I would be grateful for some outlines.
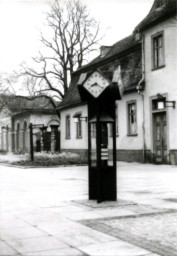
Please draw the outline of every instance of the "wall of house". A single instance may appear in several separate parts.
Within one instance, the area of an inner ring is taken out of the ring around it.
[[[117,144],[117,159],[121,161],[134,161],[143,162],[143,147],[144,143],[143,134],[143,116],[142,97],[137,93],[133,93],[129,94],[124,94],[122,100],[118,101],[118,134],[116,142]],[[136,107],[137,111],[136,115],[137,123],[137,131],[136,135],[129,135],[128,132],[128,114],[127,103],[131,103],[129,102],[134,101],[136,102]]]
[[[33,135],[34,133],[33,140],[34,150],[38,149],[37,148],[37,141],[40,141],[41,133],[39,127],[35,127],[35,125],[42,125],[47,126],[47,131],[50,132],[51,132],[50,124],[51,125],[53,125],[54,124],[59,126],[59,119],[56,115],[50,114],[36,114],[33,113],[29,114],[25,114],[15,117],[14,122],[14,138],[15,141],[14,146],[14,151],[20,151],[25,149],[25,150],[29,151],[30,149],[30,143],[29,124],[31,123],[34,125],[33,130]],[[17,147],[17,137],[18,123],[20,125],[19,142]],[[24,135],[24,124],[25,120],[27,124],[27,131]],[[25,135],[25,148],[24,145],[24,137]]]
[[[54,124],[58,124],[59,126],[59,117],[57,115],[51,114],[31,114],[30,117],[30,123],[32,123],[34,125],[44,124],[44,126],[48,126],[48,131],[52,130],[50,129],[50,125]]]
[[[177,101],[177,83],[176,85],[177,77],[177,28],[177,21],[175,18],[171,18],[151,28],[144,32],[145,40],[145,76],[146,88],[144,93],[145,97],[145,116],[146,138],[146,142],[147,150],[150,150],[153,154],[153,139],[152,118],[151,99],[157,97],[157,94],[165,95],[167,100],[172,101]],[[177,108],[174,109],[170,107],[171,108],[166,108],[167,120],[167,132],[168,154],[168,161],[172,163],[177,163]],[[161,31],[163,31],[164,35],[164,41],[165,65],[163,68],[152,70],[152,36]],[[170,153],[171,150],[176,151],[175,156],[171,158]]]
[[[81,138],[77,138],[76,133],[76,124],[73,117],[76,113],[80,113],[82,114],[80,115],[84,117],[88,115],[87,112],[87,105],[81,105],[81,106],[70,108],[71,109],[62,110],[60,114],[61,122],[61,150],[64,151],[77,152],[83,156],[85,157],[87,156],[88,144],[88,130],[87,128],[88,124],[85,120],[81,122],[82,126],[82,136]],[[66,138],[66,116],[69,115],[70,117],[70,128],[71,126],[70,133],[70,139]]]
[[[143,162],[143,131],[142,126],[143,118],[142,97],[137,93],[132,93],[124,95],[122,100],[118,101],[118,134],[116,139],[117,147],[117,159],[121,161],[136,161]],[[88,147],[88,123],[82,120],[82,138],[76,138],[76,124],[73,117],[75,113],[81,112],[83,116],[87,116],[87,105],[82,105],[78,107],[69,108],[61,111],[61,151],[68,151],[77,152],[81,154],[86,156],[87,151]],[[128,116],[127,103],[131,102],[135,100],[137,108],[137,135],[128,135]],[[66,116],[70,115],[71,125],[71,135],[69,139],[66,138]]]

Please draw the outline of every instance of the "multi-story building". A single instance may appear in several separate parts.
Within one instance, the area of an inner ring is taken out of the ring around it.
[[[116,43],[110,47],[106,46],[101,47],[99,56],[86,65],[82,67],[73,74],[71,85],[59,108],[61,120],[61,150],[77,152],[87,157],[88,143],[88,123],[81,120],[74,124],[74,117],[79,115],[83,117],[87,117],[87,102],[83,103],[80,98],[77,85],[84,73],[85,78],[91,72],[99,69],[111,82],[116,69],[118,72],[118,83],[124,87],[124,94],[121,100],[116,102],[116,106],[117,160],[129,161],[165,163],[177,164],[177,110],[176,106],[177,96],[177,15],[176,0],[155,0],[153,5],[149,13],[141,23],[136,27],[131,35]]]

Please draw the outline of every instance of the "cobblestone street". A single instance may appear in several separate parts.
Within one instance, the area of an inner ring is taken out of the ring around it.
[[[44,255],[52,256],[59,255],[91,255],[138,256],[177,256],[177,188],[176,184],[177,176],[177,167],[166,165],[156,165],[119,162],[117,176],[118,202],[106,202],[98,204],[94,201],[88,201],[88,175],[86,166],[79,167],[39,168],[19,168],[1,165],[0,174],[0,256],[19,255],[37,255],[35,256]]]

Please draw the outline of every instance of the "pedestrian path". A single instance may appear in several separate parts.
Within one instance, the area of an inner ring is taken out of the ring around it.
[[[163,221],[167,220],[172,222],[168,228],[172,227],[177,219],[177,213],[175,210],[159,209],[149,206],[139,205],[133,202],[122,200],[115,202],[105,202],[97,205],[96,201],[80,200],[61,202],[61,206],[34,209],[25,214],[23,211],[8,217],[8,213],[1,218],[0,245],[1,256],[10,255],[34,255],[38,256],[46,255],[50,256],[59,255],[95,255],[134,256],[153,256],[157,255],[172,256],[177,255],[177,247],[173,244],[174,248],[170,248],[172,241],[166,242],[161,249],[160,242],[157,237],[153,237],[152,229],[157,228],[157,221],[161,216],[161,229]],[[169,237],[169,232],[166,225],[165,235]],[[141,227],[144,223],[143,230],[147,231],[143,233]],[[150,224],[151,229],[146,230]],[[6,222],[10,224],[8,229]],[[173,237],[173,243],[177,238]],[[141,240],[146,239],[146,243]],[[160,245],[154,244],[158,242]],[[172,229],[171,232],[176,231]],[[153,221],[155,226],[152,225]]]
[[[86,190],[87,182],[87,169],[83,167],[79,168],[76,167],[62,170],[54,169],[35,169],[23,170],[7,167],[0,172],[1,179],[0,214],[0,256],[47,256],[85,256],[158,256],[177,256],[177,204],[175,187],[169,179],[174,179],[177,175],[172,169],[170,177],[162,170],[157,173],[152,170],[146,174],[146,165],[127,165],[126,170],[124,165],[120,166],[118,175],[119,179],[118,184],[118,202],[105,202],[98,204],[96,201],[88,200],[88,195]],[[144,167],[144,172],[136,170]]]

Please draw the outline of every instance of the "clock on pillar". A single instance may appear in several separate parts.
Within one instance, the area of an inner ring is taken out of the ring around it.
[[[115,111],[115,100],[120,98],[120,94],[118,84],[111,81],[101,72],[99,70],[95,70],[89,74],[85,73],[81,74],[78,83],[78,87],[80,95],[82,101],[86,101],[88,105],[88,153],[89,185],[88,183],[89,191],[89,199],[95,200],[99,203],[103,201],[114,201],[117,199],[116,170],[116,150]]]
[[[103,76],[100,72],[96,71],[95,70],[83,84],[83,86],[94,98],[98,98],[103,91],[109,86],[110,82],[110,81]]]

